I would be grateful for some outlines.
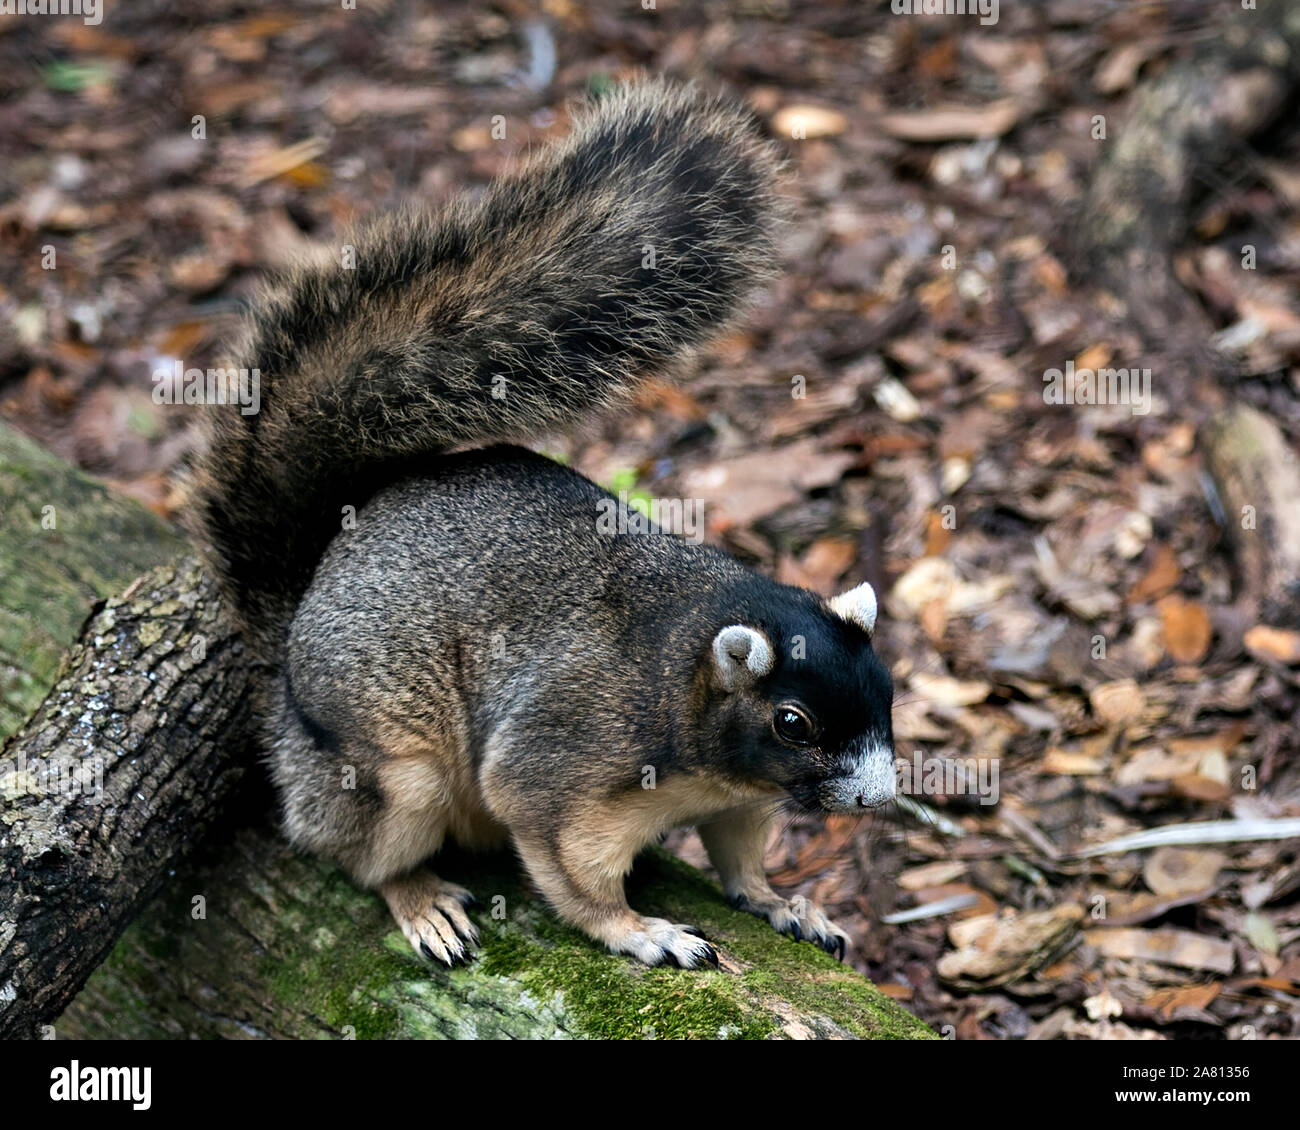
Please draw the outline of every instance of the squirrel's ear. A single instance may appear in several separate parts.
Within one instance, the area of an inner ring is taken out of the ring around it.
[[[829,602],[831,610],[843,619],[856,624],[863,628],[869,636],[874,634],[874,629],[877,616],[877,599],[874,590],[870,584],[864,583],[835,597]]]
[[[769,673],[773,668],[774,657],[770,644],[760,632],[747,626],[733,625],[720,630],[713,640],[712,651],[715,667],[719,681],[725,690],[732,691]]]

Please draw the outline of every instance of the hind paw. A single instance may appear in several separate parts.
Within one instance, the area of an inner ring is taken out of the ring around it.
[[[400,929],[418,954],[452,967],[469,963],[477,949],[478,931],[463,909],[476,901],[468,890],[440,878],[430,871],[424,869],[383,884],[381,891]]]

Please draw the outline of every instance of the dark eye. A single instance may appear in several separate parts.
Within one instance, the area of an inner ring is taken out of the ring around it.
[[[784,704],[776,708],[773,718],[773,730],[781,740],[793,745],[808,745],[814,740],[815,734],[814,726],[808,716],[799,708],[789,704]]]

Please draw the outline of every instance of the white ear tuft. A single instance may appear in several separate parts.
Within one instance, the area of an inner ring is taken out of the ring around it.
[[[843,619],[856,624],[863,628],[869,636],[873,634],[877,615],[877,599],[874,590],[870,584],[864,583],[835,597],[829,602],[831,610]]]
[[[732,691],[769,673],[774,665],[774,657],[770,644],[760,632],[747,626],[733,625],[721,629],[713,639],[712,652],[719,681],[725,690]]]

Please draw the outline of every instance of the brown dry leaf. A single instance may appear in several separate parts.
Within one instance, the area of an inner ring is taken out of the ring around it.
[[[51,347],[55,355],[70,366],[87,366],[98,361],[101,355],[99,350],[93,346],[82,342],[67,340],[61,340],[53,343]]]
[[[953,535],[952,527],[946,525],[943,515],[937,511],[930,511],[926,517],[927,527],[924,551],[927,556],[940,556],[947,550],[951,543]]]
[[[928,702],[950,708],[969,706],[984,702],[992,690],[992,684],[979,680],[961,680],[948,676],[937,676],[922,674],[911,679],[911,689]]]
[[[201,321],[187,321],[175,325],[168,330],[157,344],[158,352],[169,357],[187,358],[194,352],[207,335],[207,326]]]
[[[1118,94],[1132,86],[1142,65],[1157,52],[1157,47],[1151,43],[1131,40],[1110,51],[1101,62],[1093,78],[1093,85],[1097,92],[1104,95]]]
[[[1109,725],[1120,726],[1133,722],[1140,718],[1146,703],[1145,696],[1134,680],[1126,679],[1100,684],[1090,693],[1090,702],[1097,717]]]
[[[813,139],[841,135],[847,127],[848,121],[844,114],[834,109],[808,104],[794,104],[777,111],[772,120],[773,132],[784,137]]]
[[[1198,773],[1186,776],[1174,778],[1171,783],[1173,792],[1183,797],[1204,802],[1221,802],[1227,800],[1232,792],[1226,782],[1204,774]]]
[[[1065,267],[1059,260],[1048,254],[1043,254],[1034,261],[1033,268],[1033,274],[1036,282],[1055,295],[1064,295],[1069,289],[1069,277]]]
[[[1233,946],[1228,941],[1174,928],[1147,930],[1128,928],[1093,928],[1084,931],[1084,939],[1106,956],[1115,958],[1148,960],[1175,966],[1208,971],[1226,975],[1232,971],[1235,961]]]
[[[1275,974],[1267,977],[1250,977],[1235,979],[1226,983],[1226,987],[1234,992],[1246,989],[1255,988],[1295,995],[1300,991],[1300,985],[1292,978]]]
[[[1243,643],[1250,656],[1262,661],[1274,661],[1286,664],[1300,664],[1300,632],[1272,627],[1260,624],[1250,629],[1244,634]]]
[[[1226,857],[1220,852],[1170,847],[1164,847],[1153,852],[1144,865],[1143,876],[1150,890],[1159,897],[1178,898],[1213,890],[1218,875],[1226,862]]]
[[[684,421],[697,421],[705,419],[707,414],[698,399],[682,388],[664,381],[650,380],[643,385],[636,398],[637,408],[662,409],[675,418]]]
[[[210,254],[197,253],[175,257],[169,265],[167,274],[170,281],[181,290],[196,294],[207,293],[217,288],[229,274],[231,266],[229,261]]]
[[[938,861],[913,867],[901,872],[896,881],[897,886],[907,891],[917,891],[950,883],[961,877],[967,871],[967,863],[960,861]]]
[[[1159,602],[1157,609],[1161,618],[1167,652],[1178,663],[1197,664],[1204,658],[1209,649],[1212,633],[1210,618],[1204,606],[1176,595],[1170,595]]]
[[[920,54],[916,62],[916,73],[929,78],[953,79],[958,75],[957,66],[958,57],[957,46],[958,40],[956,36],[948,36]]]
[[[1221,760],[1231,755],[1244,738],[1249,730],[1249,724],[1244,721],[1237,721],[1212,734],[1181,738],[1170,738],[1166,744],[1173,754],[1196,754],[1203,759],[1210,758]]]
[[[329,145],[324,138],[317,137],[306,139],[298,143],[259,154],[248,162],[241,178],[241,184],[245,187],[251,187],[263,181],[284,175],[322,155]]]
[[[778,566],[777,579],[783,583],[804,587],[828,597],[839,591],[838,581],[857,559],[858,551],[854,539],[825,537],[814,542],[798,561],[788,557],[782,559]]]
[[[1075,776],[1099,775],[1106,771],[1107,761],[1102,758],[1054,747],[1049,749],[1040,763],[1041,772]]]
[[[918,617],[918,621],[932,643],[937,643],[943,639],[946,633],[948,617],[948,613],[946,603],[940,600],[930,602],[922,607]]]
[[[1085,348],[1074,360],[1076,370],[1083,369],[1095,370],[1108,364],[1113,354],[1112,346],[1105,342],[1099,342]]]
[[[56,410],[62,412],[70,410],[77,402],[78,397],[70,381],[56,380],[50,370],[44,366],[37,366],[30,370],[24,380],[24,392],[28,394],[34,403],[44,403]]]
[[[773,451],[763,450],[710,464],[688,471],[682,476],[686,495],[707,499],[715,519],[709,523],[716,529],[725,529],[732,525],[744,526],[802,499],[808,491],[834,484],[856,460],[855,455],[824,449],[822,440],[807,439]]]
[[[775,885],[792,886],[818,875],[839,858],[858,829],[859,821],[856,817],[844,815],[832,815],[826,818],[824,832],[809,839],[800,850],[793,865],[772,874],[769,878]]]
[[[1173,1019],[1175,1011],[1186,1009],[1204,1011],[1218,996],[1223,986],[1221,982],[1212,982],[1205,984],[1163,988],[1154,991],[1142,1000],[1146,1006],[1158,1012],[1166,1020]]]
[[[107,34],[101,25],[84,24],[79,21],[65,21],[51,28],[48,34],[49,38],[62,44],[71,51],[102,55],[107,55],[126,60],[134,59],[141,52],[141,45],[129,38]],[[6,30],[14,26],[14,22],[8,21]]]
[[[282,175],[282,179],[294,185],[305,188],[319,188],[329,183],[330,177],[329,170],[323,165],[315,161],[309,161],[288,170]]]
[[[1161,916],[1178,907],[1195,904],[1205,899],[1212,891],[1201,891],[1178,898],[1160,898],[1141,891],[1135,893],[1117,891],[1106,894],[1106,922],[1109,927],[1134,926]]]
[[[1129,758],[1114,775],[1114,783],[1124,788],[1152,781],[1171,781],[1179,777],[1194,774],[1200,761],[1200,754],[1186,753],[1175,754],[1154,746],[1147,746],[1133,751]]]
[[[1142,603],[1163,596],[1175,587],[1181,578],[1182,572],[1172,547],[1166,544],[1156,545],[1151,564],[1147,572],[1133,587],[1128,594],[1127,601],[1131,604]]]
[[[1044,910],[995,916],[991,915],[954,922],[949,929],[949,939],[957,949],[942,956],[936,966],[940,978],[958,987],[982,989],[1018,980],[1050,961],[1074,934],[1084,914],[1078,906],[1066,905]]]
[[[247,18],[237,23],[217,26],[206,32],[205,37],[208,44],[225,58],[235,62],[258,62],[265,58],[268,48],[267,40],[295,26],[301,17],[285,13],[266,13]]]
[[[898,601],[913,615],[919,615],[926,606],[938,602],[946,614],[963,615],[979,612],[990,606],[1000,597],[1015,587],[1016,579],[1010,575],[987,576],[978,581],[962,581],[951,561],[940,557],[924,557],[917,561],[901,575],[891,591],[891,599]]]
[[[896,739],[915,741],[944,742],[951,737],[949,730],[929,716],[929,704],[920,700],[903,701],[895,706],[893,712],[893,728]]]
[[[998,137],[1009,131],[1018,121],[1022,111],[1021,103],[1015,99],[1002,99],[980,107],[953,106],[884,114],[878,120],[878,126],[886,133],[900,140],[918,142],[954,141]]]

